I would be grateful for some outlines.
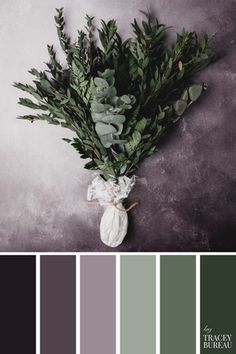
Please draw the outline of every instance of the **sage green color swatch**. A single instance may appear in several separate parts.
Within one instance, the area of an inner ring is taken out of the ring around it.
[[[223,256],[219,255],[215,256],[201,256],[201,354],[218,353],[224,354],[225,353],[231,354],[236,353],[236,321],[235,317],[236,313],[236,256],[230,255]]]
[[[155,256],[148,256],[121,256],[120,265],[120,338],[121,342],[120,353],[123,354],[155,354],[156,352],[156,267]]]
[[[161,331],[160,335],[161,341],[161,354],[196,354],[196,265],[195,256],[177,256],[161,256],[160,267],[160,308],[161,314],[160,325]]]

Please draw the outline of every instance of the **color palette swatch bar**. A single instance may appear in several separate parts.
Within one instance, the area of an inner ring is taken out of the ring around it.
[[[80,263],[80,354],[116,354],[116,260],[115,256],[80,256]]]
[[[8,354],[20,353],[29,354],[35,354],[36,350],[36,323],[35,319],[36,309],[36,291],[35,256],[4,256],[6,255],[0,257],[0,352]]]
[[[195,256],[161,256],[160,268],[161,272],[160,296],[161,300],[160,306],[161,310],[161,318],[160,322],[161,334],[161,354],[175,354],[179,353],[184,354],[196,354],[196,317],[195,313],[196,305],[196,291],[195,260]]]
[[[23,353],[28,354],[172,354],[200,354],[222,353],[235,354],[236,323],[235,319],[236,307],[236,255],[140,255],[131,254],[127,255],[0,255],[0,353],[9,354]]]
[[[120,354],[129,354],[133,353],[138,354],[156,354],[156,265],[154,256],[121,256],[120,263],[120,341]]]
[[[230,354],[236,353],[236,342],[235,344],[236,333],[236,256],[202,256],[201,259],[201,353],[226,353]]]
[[[76,256],[41,256],[41,269],[40,269],[41,285],[41,350],[40,354],[76,354],[76,295],[75,291],[76,287],[75,264]]]

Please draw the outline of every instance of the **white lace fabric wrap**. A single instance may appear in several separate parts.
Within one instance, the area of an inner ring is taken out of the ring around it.
[[[101,177],[97,175],[89,186],[87,194],[87,200],[90,201],[97,200],[99,204],[105,207],[105,210],[101,220],[100,227],[100,233],[101,239],[103,243],[111,247],[116,247],[122,243],[125,236],[127,232],[128,226],[128,216],[126,211],[123,206],[123,202],[128,196],[135,183],[135,175],[130,178],[123,176],[119,177],[117,181],[114,179],[110,179],[106,181]]]

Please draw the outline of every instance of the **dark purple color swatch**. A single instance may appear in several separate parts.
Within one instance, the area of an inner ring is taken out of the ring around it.
[[[18,353],[31,354],[35,354],[36,350],[36,307],[35,256],[0,256],[0,352],[6,354],[14,354]]]
[[[76,346],[76,311],[75,294],[76,290],[75,281],[75,256],[41,256],[41,354],[75,354]]]
[[[116,275],[115,256],[81,256],[80,271],[80,315],[80,354],[116,354]]]

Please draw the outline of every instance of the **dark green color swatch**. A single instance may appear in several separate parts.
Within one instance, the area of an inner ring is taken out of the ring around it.
[[[161,310],[161,354],[196,354],[196,281],[195,260],[195,256],[161,256],[161,295],[161,302],[160,306]]]
[[[121,354],[156,354],[156,285],[155,256],[121,256],[120,267],[120,290],[121,292],[120,307],[121,319],[120,317]]]
[[[201,353],[229,353],[227,354],[236,353],[236,343],[233,342],[236,340],[236,256],[201,256]]]

